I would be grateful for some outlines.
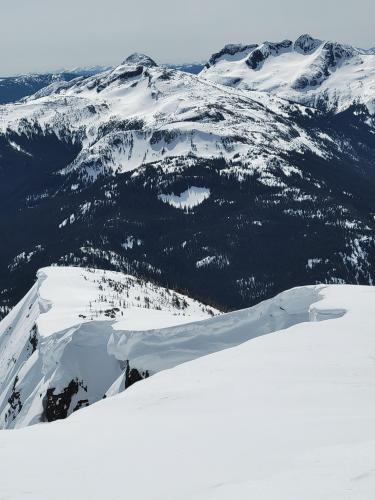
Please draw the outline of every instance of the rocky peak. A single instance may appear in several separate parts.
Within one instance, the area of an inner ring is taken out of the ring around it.
[[[261,66],[264,61],[270,56],[276,56],[286,52],[290,51],[293,44],[293,42],[289,40],[283,40],[285,41],[275,43],[271,42],[265,42],[259,47],[250,53],[249,57],[247,58],[246,63],[248,67],[254,70],[258,70]]]
[[[222,58],[226,56],[235,56],[242,53],[244,58],[246,56],[246,52],[248,53],[259,46],[256,44],[244,45],[246,44],[227,44],[218,52],[213,54],[206,65],[207,67],[212,66],[218,61]]]
[[[354,57],[358,54],[358,50],[357,50],[350,46],[334,42],[326,42],[323,47],[324,57],[326,62],[329,67],[336,67],[340,63],[346,60],[350,59]]]
[[[303,54],[309,54],[315,51],[322,43],[321,39],[316,39],[311,36],[312,35],[306,34],[302,34],[294,43],[294,50]]]
[[[132,65],[148,67],[155,67],[158,65],[157,64],[153,59],[146,55],[141,53],[133,53],[124,60],[122,64],[125,65]]]

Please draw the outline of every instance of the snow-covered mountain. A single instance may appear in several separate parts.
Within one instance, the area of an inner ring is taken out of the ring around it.
[[[203,62],[195,62],[193,63],[189,63],[175,64],[171,63],[169,64],[165,64],[166,67],[177,70],[189,73],[196,74],[200,73],[206,64]]]
[[[23,101],[0,107],[0,235],[12,235],[0,249],[0,313],[4,314],[26,293],[38,268],[53,264],[109,268],[145,278],[226,310],[248,306],[288,288],[307,283],[373,283],[375,252],[374,238],[375,152],[374,120],[367,107],[356,104],[336,114],[290,102],[265,92],[246,91],[210,81],[205,74],[200,76],[158,66],[148,55],[134,54],[117,67],[96,75],[67,82],[57,81]],[[237,48],[230,47],[234,59]]]
[[[49,73],[34,73],[12,76],[0,77],[0,104],[4,104],[14,102],[31,95],[45,87],[57,81],[70,81],[75,78],[82,77],[87,77],[110,70],[110,66],[105,67],[97,65],[95,66],[81,66],[57,71]],[[189,73],[197,74],[201,72],[205,63],[186,63],[184,64],[164,64],[165,67],[182,71]]]
[[[162,167],[169,170],[174,167],[167,160],[171,158],[223,158],[227,160],[237,159],[243,169],[257,172],[268,177],[267,167],[283,154],[291,152],[314,152],[319,148],[321,156],[328,156],[332,142],[312,132],[308,135],[298,124],[298,119],[303,120],[307,112],[304,107],[288,105],[281,100],[260,93],[247,96],[189,74],[160,67],[148,56],[141,54],[132,54],[118,68],[87,78],[76,79],[70,82],[59,81],[41,90],[23,102],[2,108],[0,118],[0,132],[8,136],[21,135],[37,130],[44,134],[53,133],[58,137],[69,137],[70,141],[80,145],[80,154],[59,173],[66,175],[76,170],[82,178],[95,179],[100,173],[123,173],[151,163],[160,162]],[[8,143],[13,147],[17,146],[16,139]]]
[[[0,104],[4,104],[14,102],[31,95],[45,87],[57,81],[70,81],[75,78],[82,77],[82,76],[87,77],[104,71],[108,68],[97,66],[91,67],[79,67],[48,73],[42,73],[18,75],[9,77],[0,77]]]
[[[265,42],[261,44],[245,45],[228,45],[212,56],[200,76],[212,81],[240,89],[261,91],[273,94],[293,102],[337,112],[343,111],[354,104],[364,104],[373,116],[375,112],[375,49],[366,50],[331,41],[323,41],[306,34],[299,37],[296,41],[286,40],[277,43]]]
[[[128,496],[145,499],[206,500],[246,499],[251,498],[305,500],[370,500],[375,486],[373,468],[375,444],[374,337],[373,321],[374,287],[322,286],[291,291],[275,301],[272,317],[260,304],[263,320],[273,322],[268,334],[251,321],[254,316],[253,309],[208,320],[222,327],[222,339],[236,336],[241,328],[253,339],[234,348],[221,351],[164,371],[136,384],[121,394],[83,409],[63,421],[10,431],[0,431],[1,492],[4,497],[15,500],[27,497],[33,500],[79,498],[98,500]],[[278,321],[277,316],[289,314],[292,320],[289,325]],[[241,313],[242,321],[233,321],[229,330],[224,324]]]
[[[141,331],[168,327],[209,318],[220,313],[216,310],[175,292],[121,273],[91,269],[53,267],[40,270],[35,284],[25,297],[0,324],[0,428],[10,428],[63,418],[80,408],[102,399],[115,381],[118,392],[135,381],[157,371],[157,359],[144,363],[150,366],[143,370],[137,360],[138,372],[134,366],[132,356],[125,354],[124,358],[117,353],[123,352],[125,343],[137,352],[136,343]],[[176,341],[174,357],[167,361],[174,365],[178,350]],[[182,359],[191,359],[195,355],[181,354]],[[150,345],[161,336],[154,334]],[[142,338],[138,345],[145,343],[147,348],[147,342]]]

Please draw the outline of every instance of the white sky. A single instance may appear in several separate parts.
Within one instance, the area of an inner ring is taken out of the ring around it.
[[[133,51],[144,52],[160,62],[185,62],[205,60],[226,43],[245,42],[278,41],[287,38],[294,39],[301,34],[307,32],[315,36],[365,47],[375,46],[375,0],[162,0],[0,0],[0,75],[68,68],[81,65],[105,64],[112,65],[120,62]]]

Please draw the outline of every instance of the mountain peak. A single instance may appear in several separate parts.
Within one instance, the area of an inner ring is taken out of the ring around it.
[[[250,53],[253,50],[259,46],[256,44],[244,45],[246,44],[227,44],[218,52],[213,54],[207,63],[207,67],[215,65],[219,61],[223,59],[235,60],[236,56],[240,57],[245,57],[246,53]]]
[[[157,64],[153,59],[146,55],[142,53],[137,53],[137,52],[132,54],[125,59],[122,64],[127,65],[135,65],[149,67],[155,67],[158,65]]]
[[[294,46],[294,50],[301,53],[306,54],[312,53],[316,48],[322,44],[322,40],[313,38],[310,34],[303,34],[295,41]]]

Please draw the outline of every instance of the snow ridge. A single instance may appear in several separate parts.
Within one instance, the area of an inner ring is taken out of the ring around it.
[[[208,318],[220,312],[177,293],[121,273],[88,269],[52,267],[39,270],[37,281],[31,290],[0,324],[0,427],[11,428],[65,417],[73,411],[101,399],[112,384],[125,370],[126,360],[117,360],[108,351],[108,343],[115,330],[131,331],[134,336],[138,330],[170,326]],[[96,369],[100,365],[100,376]]]
[[[248,96],[208,80],[205,75],[199,76],[157,66],[151,58],[142,54],[132,54],[118,67],[87,78],[81,77],[68,82],[57,81],[20,103],[0,108],[0,132],[6,136],[11,135],[55,134],[58,138],[67,138],[74,144],[80,145],[80,152],[73,162],[59,172],[64,176],[77,172],[85,182],[91,182],[101,174],[116,174],[135,170],[144,165],[159,163],[164,166],[170,158],[179,158],[185,162],[194,158],[235,160],[251,171],[265,167],[274,161],[276,156],[303,150],[315,151],[322,139],[312,136],[305,139],[303,148],[300,141],[293,140],[296,136],[296,114],[303,117],[306,113],[305,108],[295,105],[286,105],[284,101],[254,93]],[[284,52],[285,48],[283,44],[267,44],[267,50]],[[227,47],[224,52],[235,53],[234,47]],[[325,152],[325,144],[320,144],[321,154]]]
[[[236,52],[237,57],[227,58],[213,56],[201,73],[201,77],[215,82],[245,90],[255,90],[270,93],[282,98],[305,105],[336,112],[342,111],[356,103],[364,104],[371,113],[375,113],[375,56],[373,50],[361,49],[331,41],[324,41],[314,38],[308,34],[303,34],[294,43],[288,40],[278,43],[265,42],[242,52],[239,45]]]
[[[207,319],[220,313],[215,310],[183,296],[119,273],[87,269],[54,267],[41,270],[38,274],[38,280],[29,293],[0,324],[0,374],[2,382],[0,388],[0,420],[2,428],[14,428],[64,418],[80,408],[122,391],[137,381],[190,360],[235,346],[255,337],[284,329],[301,322],[335,318],[343,314],[344,310],[322,310],[316,304],[325,286],[314,286],[292,289],[249,309]]]
[[[375,417],[374,390],[375,365],[372,354],[374,347],[373,316],[374,288],[361,286],[329,286],[325,287],[305,287],[285,292],[273,301],[259,305],[256,311],[242,311],[238,322],[235,313],[212,319],[213,328],[203,332],[202,346],[216,334],[224,342],[227,335],[242,340],[241,330],[256,335],[255,327],[266,333],[265,325],[286,329],[259,336],[230,349],[225,349],[162,372],[135,385],[123,393],[81,410],[62,422],[9,432],[0,431],[0,458],[2,465],[2,494],[18,500],[27,495],[34,500],[64,500],[74,493],[75,497],[98,499],[120,497],[125,489],[131,497],[185,500],[214,500],[265,498],[269,500],[290,499],[356,500],[372,498],[375,484],[373,469],[375,434],[373,423]],[[138,355],[146,348],[150,352],[159,345],[160,337],[150,346],[145,338]],[[127,347],[126,355],[137,359],[137,345]],[[200,345],[186,341],[181,343],[181,352]],[[35,459],[35,450],[46,459],[41,470],[40,461]],[[172,329],[170,352],[177,345]],[[70,480],[61,482],[61,469]],[[309,309],[314,321],[307,322]],[[124,470],[129,471],[124,487]],[[170,335],[165,330],[165,346]],[[119,392],[115,383],[112,391]],[[157,351],[160,361],[164,357]]]

